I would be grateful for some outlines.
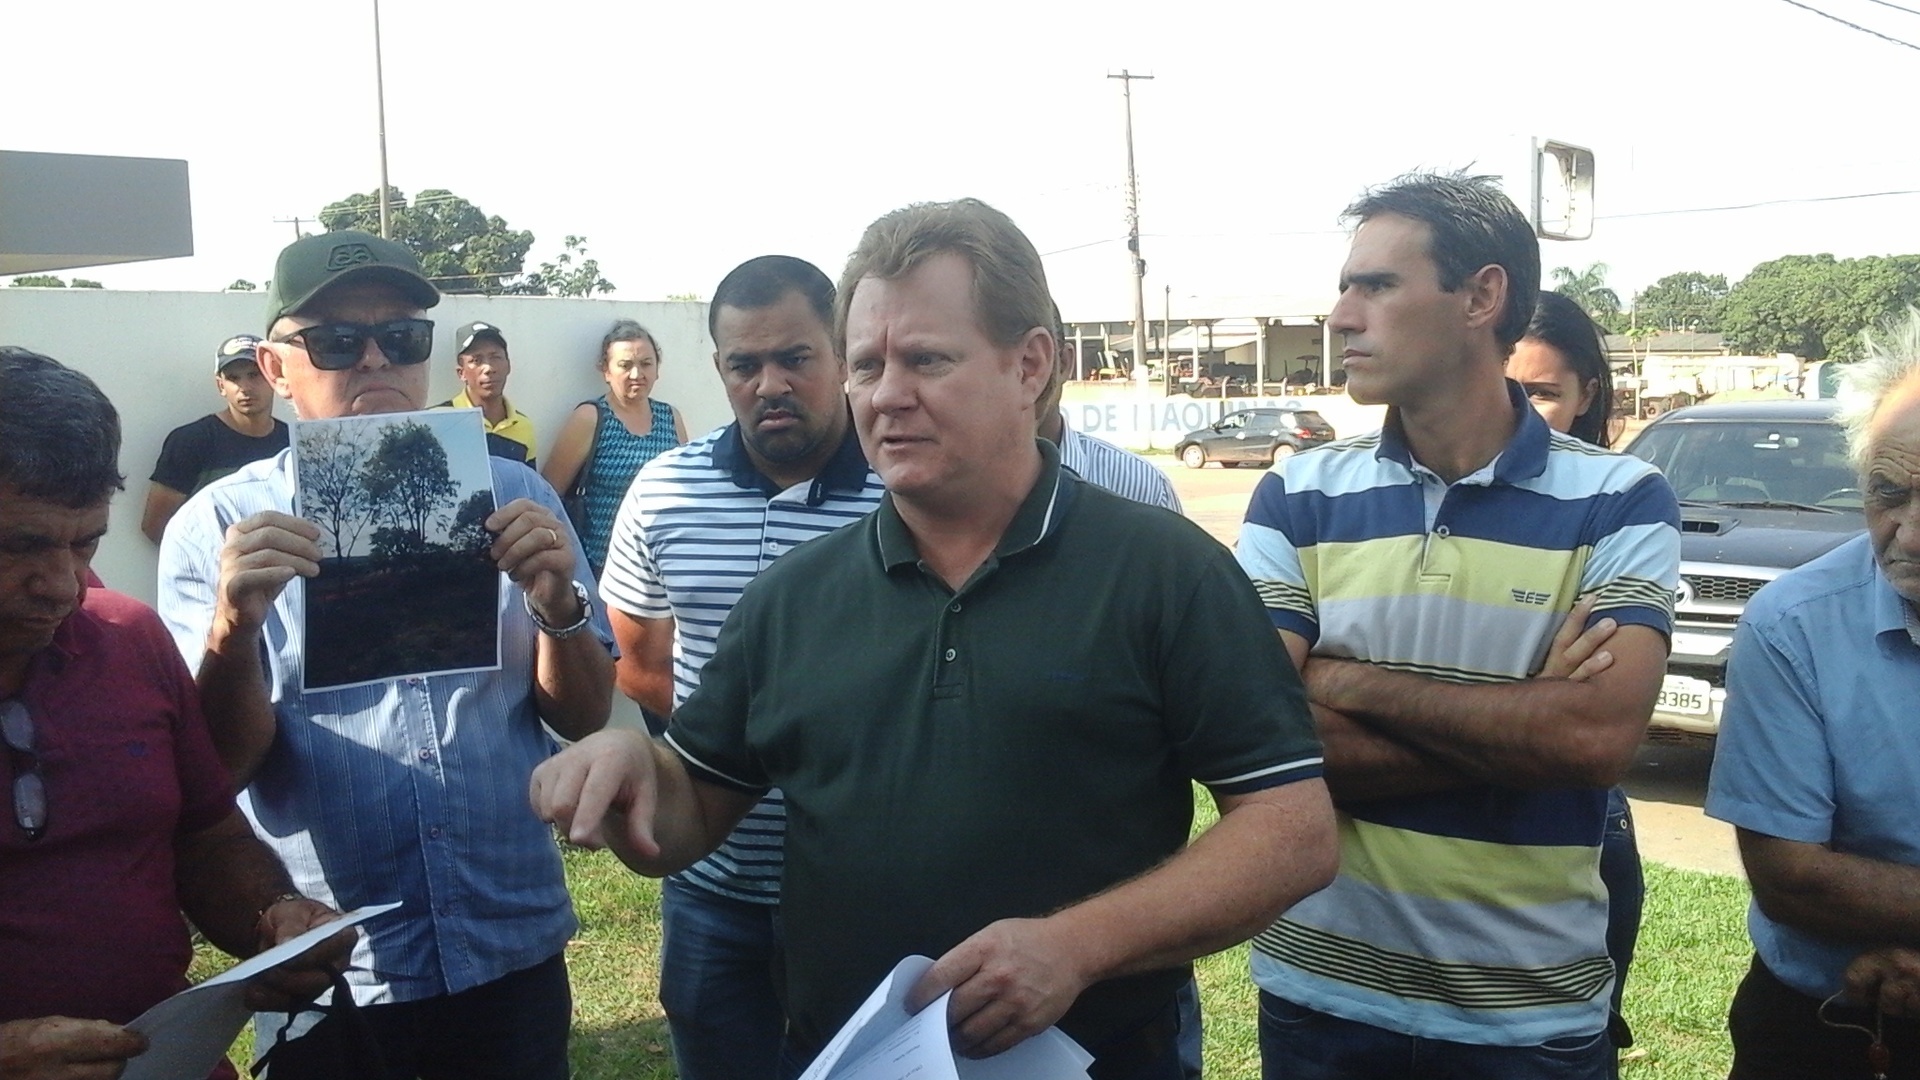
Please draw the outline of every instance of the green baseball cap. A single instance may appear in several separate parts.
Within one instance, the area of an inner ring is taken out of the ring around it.
[[[323,291],[347,280],[385,280],[423,310],[438,304],[441,294],[425,277],[413,252],[399,243],[356,230],[340,230],[305,236],[281,250],[267,292],[269,314],[268,329],[280,318],[299,311]]]

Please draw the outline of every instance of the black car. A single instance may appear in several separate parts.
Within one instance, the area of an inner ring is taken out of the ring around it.
[[[1202,468],[1210,461],[1216,461],[1229,468],[1251,463],[1267,466],[1294,453],[1333,441],[1336,437],[1333,429],[1319,413],[1306,409],[1254,408],[1230,412],[1214,425],[1188,433],[1176,444],[1175,452],[1189,468]]]
[[[1700,736],[1716,735],[1725,699],[1725,666],[1733,631],[1747,600],[1768,581],[1829,551],[1865,529],[1858,479],[1848,459],[1835,402],[1791,399],[1690,406],[1663,415],[1646,427],[1626,449],[1662,469],[1681,502],[1682,560],[1671,655],[1651,726],[1656,730]]]

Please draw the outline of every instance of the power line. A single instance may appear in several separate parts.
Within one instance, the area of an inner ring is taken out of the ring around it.
[[[1815,197],[1789,198],[1719,206],[1672,209],[1600,216],[1599,220],[1617,220],[1745,210],[1786,205],[1827,203],[1898,196],[1920,195],[1920,188]]]
[[[1890,0],[1870,0],[1868,1],[1901,12],[1914,15],[1920,15],[1920,10],[1906,7],[1890,2]]]
[[[1913,50],[1920,51],[1920,45],[1900,39],[1858,24],[1798,0],[1781,0],[1783,2],[1829,19],[1852,29]]]
[[[1122,241],[1125,237],[1107,237],[1041,253],[1042,257],[1056,255]]]
[[[1624,220],[1748,210],[1780,206],[1842,202],[1891,197],[1920,195],[1920,189],[1893,190],[1824,196],[1784,198],[1737,204],[1644,211],[1598,216],[1596,220]],[[1324,230],[1212,233],[1143,233],[1148,238],[1181,240],[1202,239],[1240,239],[1345,235],[1344,230]],[[1045,257],[1123,241],[1125,237],[1107,237],[1041,253]]]
[[[1231,239],[1324,236],[1348,236],[1346,229],[1306,229],[1262,232],[1179,232],[1159,233],[1145,232],[1141,234],[1142,238],[1187,240],[1196,239]],[[1124,242],[1127,238],[1117,236],[1098,239],[1040,253],[1043,258],[1108,244]]]

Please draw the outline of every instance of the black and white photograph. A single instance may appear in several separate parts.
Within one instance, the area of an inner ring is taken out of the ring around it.
[[[403,677],[498,668],[498,593],[501,575],[487,554],[492,538],[483,524],[496,508],[480,410],[466,409],[376,415],[295,423],[296,512],[319,527],[321,556],[319,575],[305,582],[306,690],[332,689]]]

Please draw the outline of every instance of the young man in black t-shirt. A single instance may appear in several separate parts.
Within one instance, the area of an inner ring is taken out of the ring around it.
[[[227,408],[172,430],[166,439],[154,471],[142,521],[142,532],[158,544],[169,520],[185,501],[202,487],[254,461],[273,456],[290,445],[288,425],[272,417],[273,391],[258,368],[256,349],[260,339],[251,335],[238,335],[225,341],[216,352],[216,388],[227,403]]]

